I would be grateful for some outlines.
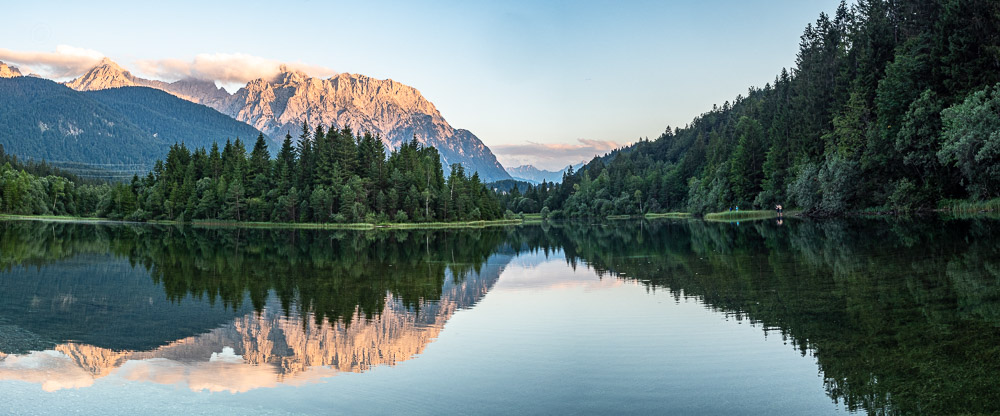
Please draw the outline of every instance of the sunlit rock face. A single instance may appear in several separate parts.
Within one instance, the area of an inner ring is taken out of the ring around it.
[[[406,307],[402,301],[389,294],[381,312],[374,316],[364,316],[358,311],[350,321],[318,322],[312,314],[287,313],[272,302],[262,310],[241,316],[229,323],[203,334],[181,339],[149,351],[120,351],[72,342],[59,344],[53,350],[16,354],[0,353],[0,379],[25,381],[39,384],[47,391],[91,386],[100,378],[111,376],[136,381],[183,385],[193,390],[240,392],[284,384],[298,384],[313,381],[342,372],[362,372],[376,366],[391,365],[410,359],[419,354],[439,335],[448,320],[459,309],[472,307],[492,288],[509,257],[499,262],[489,262],[480,272],[457,278],[449,272],[439,300],[422,300],[417,308]]]
[[[0,78],[10,78],[17,77],[22,75],[17,67],[10,66],[0,60]]]
[[[206,105],[260,130],[278,142],[290,133],[296,140],[304,122],[311,127],[321,124],[327,127],[348,128],[359,134],[367,132],[380,137],[388,149],[397,149],[403,143],[415,139],[422,144],[437,147],[446,167],[453,163],[463,164],[469,172],[476,171],[486,181],[511,178],[489,148],[477,137],[467,130],[453,128],[433,105],[416,89],[389,79],[381,80],[357,74],[339,74],[328,79],[315,78],[282,66],[280,73],[273,78],[252,80],[232,95],[210,81],[182,80],[171,83],[138,78],[106,58],[87,73],[67,83],[70,88],[83,91],[134,86],[141,86],[160,89],[187,100]]]
[[[161,82],[142,79],[134,76],[114,62],[107,58],[103,58],[96,66],[80,77],[65,84],[69,87],[81,91],[99,90],[113,88],[136,86],[142,86],[163,87],[158,84],[166,84]]]
[[[425,99],[417,89],[391,80],[380,80],[357,74],[342,73],[328,79],[312,78],[301,72],[293,71],[283,67],[281,73],[271,80],[259,79],[252,81],[235,93],[225,106],[215,108],[255,127],[276,139],[290,133],[294,138],[300,133],[303,122],[310,126],[321,124],[341,128],[347,127],[358,133],[367,132],[381,137],[387,148],[395,149],[405,142],[415,139],[422,144],[434,146],[440,151],[446,165],[461,163],[470,171],[477,171],[484,180],[506,179],[510,177],[489,149],[473,134],[467,130],[455,129],[446,121],[432,103]]]

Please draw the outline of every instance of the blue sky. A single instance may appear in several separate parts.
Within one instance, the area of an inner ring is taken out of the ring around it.
[[[448,1],[426,2],[369,1],[199,2],[21,2],[5,5],[4,39],[0,44],[0,60],[10,61],[13,54],[46,53],[106,55],[139,75],[169,77],[163,72],[151,75],[151,68],[180,63],[245,60],[254,68],[274,62],[296,63],[310,72],[348,72],[395,80],[418,88],[454,127],[472,130],[509,166],[530,162],[546,168],[556,168],[642,137],[656,138],[667,125],[682,126],[709,108],[774,79],[780,68],[793,66],[799,38],[806,24],[835,9],[837,0],[784,0],[762,1],[708,0],[700,1]],[[54,69],[22,63],[38,71]]]

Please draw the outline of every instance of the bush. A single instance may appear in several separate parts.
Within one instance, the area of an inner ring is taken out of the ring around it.
[[[819,168],[815,164],[810,162],[797,166],[797,171],[787,188],[787,194],[794,204],[806,211],[812,211],[818,208],[821,198],[821,192],[818,179]]]
[[[550,214],[550,210],[548,206],[544,207],[543,207],[541,211],[541,218],[544,220],[549,218]]]
[[[148,213],[140,208],[135,211],[129,215],[124,219],[126,221],[141,222],[145,221],[148,217]]]
[[[920,208],[921,203],[924,199],[923,194],[914,183],[909,180],[904,178],[894,184],[893,191],[889,197],[889,204],[894,210],[906,212],[911,212]]]
[[[973,197],[984,200],[1000,196],[1000,84],[971,94],[964,102],[942,111],[943,133],[941,137],[941,150],[936,154],[943,165],[956,167],[964,177],[967,188]]]
[[[505,213],[503,217],[507,220],[511,220],[515,218],[515,216],[514,212],[508,209]]]
[[[404,223],[408,221],[409,219],[407,213],[403,210],[399,210],[395,215],[394,220],[395,222],[400,223]]]
[[[822,195],[819,208],[826,214],[838,214],[847,210],[854,198],[857,188],[859,167],[857,162],[834,155],[828,158],[819,172],[818,178],[820,190]]]

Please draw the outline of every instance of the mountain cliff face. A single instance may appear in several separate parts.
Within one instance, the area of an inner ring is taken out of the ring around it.
[[[16,67],[10,66],[0,60],[0,78],[11,78],[15,77],[22,76],[21,72]]]
[[[318,124],[340,128],[349,127],[357,133],[369,132],[380,136],[387,147],[393,149],[415,137],[420,143],[437,147],[446,167],[459,162],[470,172],[476,171],[484,181],[510,179],[509,175],[487,146],[468,130],[456,129],[447,123],[438,110],[414,88],[391,80],[380,80],[357,74],[342,74],[326,79],[312,78],[303,73],[283,67],[278,75],[271,79],[255,79],[232,95],[208,81],[183,80],[171,83],[139,78],[106,59],[87,73],[65,85],[78,90],[92,90],[131,86],[145,86],[160,89],[190,101],[206,105],[262,131],[278,143],[288,133],[297,138],[303,122],[314,128]]]

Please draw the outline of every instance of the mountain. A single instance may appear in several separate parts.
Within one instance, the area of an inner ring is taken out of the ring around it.
[[[558,171],[541,170],[531,165],[524,165],[513,168],[506,168],[506,171],[515,179],[521,180],[535,184],[539,184],[544,181],[550,183],[560,183],[563,178],[563,174],[572,167],[574,170],[578,170],[583,164],[570,166]]]
[[[201,104],[216,104],[229,98],[229,94],[223,89],[215,86],[215,82],[185,79],[170,83],[154,80],[145,79],[135,76],[108,58],[103,58],[98,64],[79,77],[64,84],[77,91],[93,91],[114,88],[142,86],[153,88],[165,91],[186,100]]]
[[[21,72],[16,67],[10,66],[0,60],[0,78],[9,78],[18,77],[22,76]]]
[[[456,129],[449,125],[432,103],[427,100],[415,88],[390,80],[380,80],[357,74],[342,74],[326,79],[312,78],[303,73],[282,68],[282,72],[270,80],[258,79],[250,82],[235,93],[226,105],[216,108],[238,120],[246,122],[276,139],[290,132],[294,137],[299,133],[303,122],[311,126],[322,124],[326,126],[348,127],[357,132],[369,132],[380,136],[387,147],[394,149],[416,137],[419,143],[436,147],[441,155],[445,166],[460,162],[469,171],[477,171],[483,180],[488,181],[510,178],[489,148],[468,130]]]
[[[57,163],[78,162],[90,164],[103,164],[126,173],[143,173],[158,159],[164,158],[170,145],[182,141],[192,147],[210,146],[212,142],[239,137],[249,142],[259,135],[259,131],[205,106],[189,102],[155,89],[139,87],[117,88],[91,92],[78,92],[52,81],[32,77],[0,78],[0,135],[0,141],[7,152],[28,158],[43,159]],[[128,78],[117,78],[117,82]]]
[[[313,127],[321,123],[325,126],[348,127],[357,133],[368,132],[380,136],[387,147],[394,149],[416,137],[420,143],[436,147],[440,153],[446,167],[459,162],[468,172],[476,171],[485,182],[510,178],[491,150],[470,131],[452,128],[433,105],[415,88],[390,80],[380,80],[357,74],[340,74],[328,79],[314,78],[284,66],[274,78],[252,80],[232,95],[209,81],[183,80],[171,83],[138,78],[106,58],[84,75],[67,83],[73,89],[85,91],[127,86],[144,86],[163,90],[187,100],[207,105],[235,119],[246,123],[262,131],[277,143],[288,133],[297,138],[303,122]]]

